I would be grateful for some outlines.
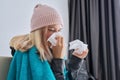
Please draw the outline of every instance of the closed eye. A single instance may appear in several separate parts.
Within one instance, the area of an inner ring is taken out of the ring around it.
[[[63,29],[62,28],[57,31],[55,28],[48,28],[49,31],[55,32],[59,32]]]
[[[55,32],[55,29],[51,28],[52,29],[47,29],[50,31]]]

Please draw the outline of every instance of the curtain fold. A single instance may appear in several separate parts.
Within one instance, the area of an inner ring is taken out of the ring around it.
[[[120,38],[120,21],[120,1],[118,0],[69,0],[69,27],[70,25],[69,32],[69,41],[76,40],[74,39],[79,39],[84,42],[88,44],[89,52],[87,59],[86,57],[88,69],[91,74],[98,80],[120,80],[120,41],[119,42]]]

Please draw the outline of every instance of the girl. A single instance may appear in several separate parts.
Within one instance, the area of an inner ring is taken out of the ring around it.
[[[86,71],[85,70],[86,67],[85,66],[83,58],[85,58],[86,57],[88,53],[88,48],[87,50],[82,52],[82,54],[77,53],[73,52],[71,58],[70,58],[68,63],[66,65],[64,58],[66,54],[65,52],[65,48],[64,39],[61,35],[57,35],[55,39],[56,39],[57,42],[55,46],[49,47],[52,45],[48,40],[49,37],[53,34],[60,31],[63,27],[63,21],[60,15],[57,11],[57,10],[47,5],[45,5],[37,4],[34,9],[34,11],[31,20],[31,30],[30,34],[23,35],[19,36],[13,37],[10,42],[10,47],[12,50],[12,55],[14,55],[11,63],[8,75],[8,80],[69,80],[86,80],[88,79],[88,75]]]

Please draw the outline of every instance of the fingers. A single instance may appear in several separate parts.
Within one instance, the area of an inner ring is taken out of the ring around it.
[[[65,38],[61,37],[61,41],[62,47],[64,44],[64,39]]]
[[[88,49],[84,50],[86,51],[83,51],[83,53],[88,53]]]
[[[56,45],[60,45],[61,43],[60,44],[61,40],[61,37],[59,36],[56,37],[57,43]]]
[[[63,37],[59,36],[57,36],[56,39],[57,40],[57,44],[55,45],[63,45],[64,41]]]
[[[88,49],[87,49],[80,54],[76,52],[73,53],[73,55],[79,58],[85,58],[86,57],[88,53]]]
[[[56,46],[54,46],[52,47],[53,55],[54,58],[59,58],[63,59],[65,55],[65,51],[64,53],[65,49],[63,43],[64,42],[63,37],[59,36],[57,36],[56,39],[57,41]]]

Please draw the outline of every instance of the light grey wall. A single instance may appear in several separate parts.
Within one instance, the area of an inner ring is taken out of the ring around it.
[[[68,43],[68,0],[0,0],[0,56],[11,56],[11,55],[10,51],[11,52],[9,48],[9,42],[12,37],[16,35],[19,35],[29,33],[30,29],[30,21],[34,6],[38,3],[48,4],[56,8],[61,14],[63,18],[64,22],[64,27],[63,32],[65,39],[66,43]]]

